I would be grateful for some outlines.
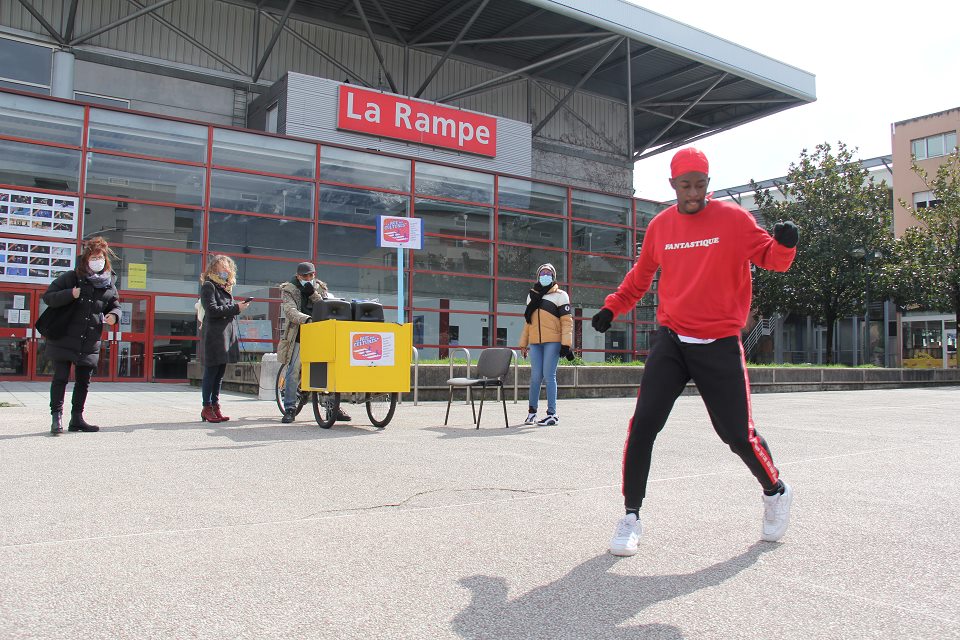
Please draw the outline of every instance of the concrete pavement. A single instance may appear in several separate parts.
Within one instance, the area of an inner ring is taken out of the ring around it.
[[[233,420],[221,426],[199,422],[199,390],[179,385],[93,383],[87,417],[105,428],[99,433],[48,437],[47,386],[35,383],[0,383],[0,427],[0,638],[843,638],[960,638],[960,388],[757,395],[753,415],[784,476],[797,489],[791,529],[779,544],[759,543],[760,492],[748,470],[715,436],[699,397],[681,397],[656,447],[639,555],[618,560],[605,552],[621,509],[618,468],[632,399],[560,400],[560,426],[504,428],[501,407],[487,405],[481,430],[471,428],[469,407],[456,403],[444,428],[444,403],[403,404],[385,431],[370,428],[361,406],[348,407],[355,421],[324,431],[309,419],[309,407],[293,425],[282,425],[274,403],[228,393],[221,401]],[[524,419],[525,405],[507,403],[513,425]]]

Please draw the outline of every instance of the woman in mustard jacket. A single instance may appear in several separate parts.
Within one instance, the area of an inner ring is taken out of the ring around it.
[[[557,393],[557,369],[559,357],[571,357],[573,323],[569,295],[556,284],[556,268],[547,262],[537,269],[537,282],[527,295],[524,326],[518,346],[526,353],[528,347],[531,366],[528,415],[523,424],[556,425],[559,420],[556,409]],[[541,384],[545,380],[547,389],[547,415],[537,422],[537,410]]]

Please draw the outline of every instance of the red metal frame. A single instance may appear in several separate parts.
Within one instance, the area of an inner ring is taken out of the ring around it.
[[[480,170],[440,161],[431,161],[427,163],[493,176],[493,202],[476,202],[416,193],[417,160],[400,154],[355,148],[345,144],[319,143],[315,140],[251,130],[241,127],[221,126],[173,116],[164,116],[103,105],[94,106],[76,101],[38,96],[26,91],[0,89],[1,92],[81,106],[84,110],[82,140],[79,146],[0,135],[1,140],[82,151],[78,192],[29,188],[39,193],[77,197],[82,212],[87,198],[184,209],[199,212],[202,226],[201,247],[197,249],[179,249],[146,245],[116,244],[120,247],[201,255],[203,270],[209,257],[210,216],[212,212],[371,230],[374,226],[320,220],[320,189],[325,186],[393,194],[408,197],[407,215],[415,218],[417,199],[460,204],[490,210],[493,228],[491,238],[428,233],[430,237],[486,243],[495,251],[501,244],[536,251],[562,251],[566,264],[567,286],[612,290],[612,285],[575,282],[573,275],[574,255],[585,255],[628,261],[637,259],[632,247],[628,256],[571,249],[574,222],[632,231],[634,243],[642,230],[637,229],[637,199],[550,181],[532,180],[526,176]],[[204,192],[202,205],[193,205],[86,194],[86,155],[90,152],[106,155],[200,168],[204,170]],[[113,111],[207,127],[206,157],[203,163],[106,149],[91,148],[89,144],[90,114],[93,108],[103,111]],[[267,214],[210,207],[213,170],[219,170],[313,184],[313,213],[309,218]],[[315,164],[313,177],[294,176],[213,163],[214,132],[219,129],[242,132],[315,145]],[[409,162],[410,175],[408,191],[326,180],[321,175],[322,152],[325,147],[345,149]],[[500,240],[499,217],[501,211],[566,221],[564,246],[555,248]],[[565,213],[560,214],[506,206],[501,209],[499,194],[501,177],[564,188],[566,199]],[[404,267],[407,286],[402,304],[408,311],[454,312],[449,309],[430,309],[413,306],[416,274],[439,275],[493,280],[493,292],[489,311],[455,311],[461,313],[493,316],[490,339],[495,340],[498,315],[514,315],[498,312],[499,282],[501,278],[498,259],[493,258],[490,275],[444,272],[416,268],[416,256],[411,254]],[[575,191],[608,195],[630,201],[629,224],[612,223],[573,215],[573,196]],[[390,267],[325,260],[321,258],[316,226],[313,239],[312,257],[314,264],[391,271]],[[193,336],[154,336],[152,317],[148,323],[148,339],[151,351],[154,339],[197,340]],[[234,257],[299,262],[298,258],[255,256],[248,254],[228,253]],[[633,311],[626,321],[633,331],[634,341],[638,326],[649,324],[637,321]],[[82,214],[78,223],[78,250],[83,243]],[[154,295],[193,297],[187,294],[150,293],[152,309]],[[12,238],[30,240],[38,237],[9,233]],[[0,185],[7,189],[24,190],[22,185]],[[504,281],[521,282],[526,280],[507,276]],[[143,295],[129,291],[128,295]]]

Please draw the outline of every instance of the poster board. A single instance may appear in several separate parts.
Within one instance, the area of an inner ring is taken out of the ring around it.
[[[43,284],[48,284],[61,274],[74,268],[76,256],[76,245],[63,243],[4,238],[0,237],[0,282]]]
[[[0,232],[50,237],[76,238],[78,233],[78,198],[74,197],[5,189],[0,189]]]

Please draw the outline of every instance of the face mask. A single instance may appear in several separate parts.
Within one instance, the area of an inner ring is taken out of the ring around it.
[[[553,283],[553,277],[550,275],[540,275],[539,278],[539,282],[543,287],[547,287]]]
[[[226,282],[229,278],[229,272],[223,271],[221,271],[217,273],[217,274],[220,279]]]
[[[100,258],[100,259],[89,260],[88,266],[93,273],[98,273],[102,272],[105,267],[105,259]]]

